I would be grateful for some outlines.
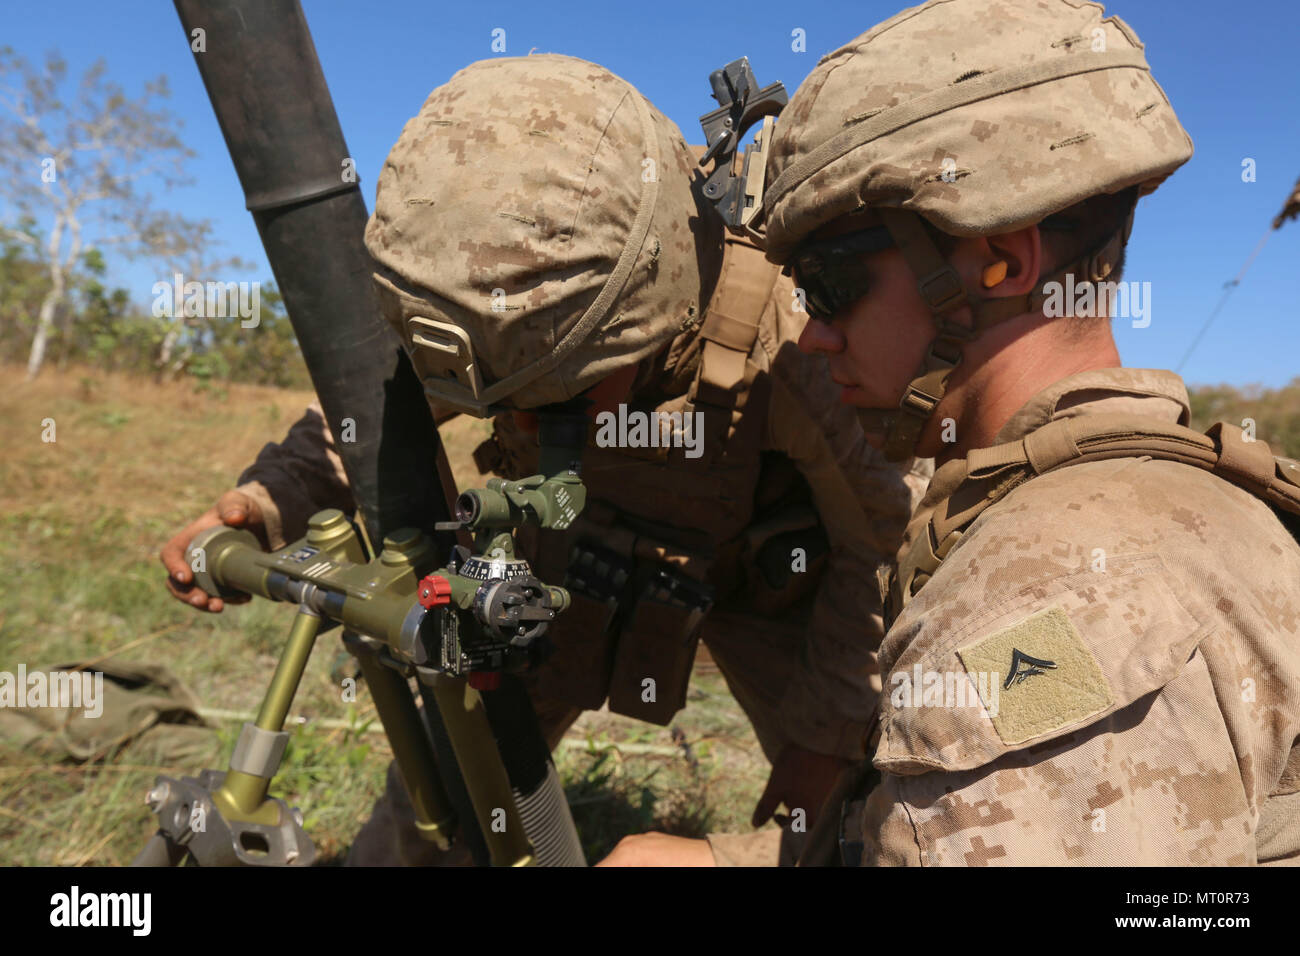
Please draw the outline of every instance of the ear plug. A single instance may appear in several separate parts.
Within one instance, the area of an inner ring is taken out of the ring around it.
[[[999,261],[985,268],[982,274],[982,286],[987,289],[995,286],[1006,278],[1008,267],[1006,260],[999,260]]]

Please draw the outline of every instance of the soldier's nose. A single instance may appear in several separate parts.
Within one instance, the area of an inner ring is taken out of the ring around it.
[[[817,319],[810,318],[800,335],[797,343],[800,350],[807,354],[815,354],[819,352],[836,353],[843,351],[845,344],[843,334],[833,327]]]

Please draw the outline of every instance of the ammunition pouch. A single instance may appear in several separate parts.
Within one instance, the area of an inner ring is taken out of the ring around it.
[[[713,602],[711,587],[649,553],[626,555],[584,536],[569,549],[567,568],[554,568],[552,540],[539,542],[538,563],[555,577],[562,575],[572,603],[550,626],[551,654],[537,676],[537,692],[548,699],[589,710],[599,709],[608,698],[611,711],[664,725],[683,707],[701,626]],[[628,540],[632,535],[624,529],[609,531],[615,540]],[[642,539],[641,551],[656,551]]]
[[[570,591],[570,605],[551,627],[549,634],[552,653],[538,673],[537,690],[543,697],[588,710],[598,710],[603,704],[608,693],[613,665],[615,635],[611,627],[618,607],[613,600],[601,601]]]
[[[730,611],[770,617],[785,613],[812,594],[829,559],[829,540],[813,509],[811,490],[792,462],[778,454],[764,452],[761,461],[750,459],[755,517],[742,532],[714,549],[698,526],[673,529],[619,509],[606,500],[589,500],[587,509],[567,534],[521,526],[517,533],[518,546],[542,581],[563,581],[572,605],[548,627],[551,655],[537,673],[536,691],[547,699],[585,709],[599,709],[608,697],[611,711],[664,725],[682,708],[704,619],[715,602]],[[480,446],[475,461],[483,471],[503,468],[502,447],[494,437]],[[656,471],[660,486],[674,487],[671,470]],[[679,512],[696,503],[682,497]]]
[[[686,576],[661,567],[655,570],[639,591],[629,619],[619,635],[609,696],[610,711],[665,726],[685,704],[686,694],[702,624],[713,604],[711,588]]]
[[[598,710],[608,696],[615,659],[615,648],[618,636],[617,619],[620,599],[635,571],[635,564],[603,548],[582,543],[572,549],[570,564],[564,578],[570,597],[570,606],[551,626],[552,654],[538,675],[537,691],[545,697],[587,710]]]

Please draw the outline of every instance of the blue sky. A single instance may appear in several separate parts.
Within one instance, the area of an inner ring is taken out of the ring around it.
[[[369,207],[383,157],[430,90],[472,61],[492,56],[492,30],[505,29],[506,56],[551,51],[599,62],[632,82],[677,123],[690,142],[702,142],[697,117],[712,107],[706,74],[730,60],[746,54],[763,84],[779,78],[792,92],[822,56],[902,8],[894,3],[782,3],[590,2],[430,3],[411,0],[304,0],[303,4]],[[1199,0],[1126,0],[1106,7],[1129,22],[1147,46],[1147,59],[1196,145],[1193,159],[1141,205],[1128,256],[1127,278],[1151,282],[1151,324],[1143,330],[1117,319],[1116,334],[1125,365],[1173,368],[1275,215],[1300,173],[1300,71],[1296,67],[1300,6],[1290,0],[1264,0],[1239,7]],[[4,2],[0,42],[37,61],[50,48],[62,52],[74,75],[102,55],[113,77],[135,95],[146,79],[166,73],[184,139],[199,154],[188,167],[197,184],[160,197],[163,203],[193,218],[211,218],[229,252],[258,263],[249,280],[271,275],[177,16],[170,3],[135,0],[35,4]],[[1274,233],[1183,371],[1190,382],[1281,385],[1300,374],[1300,220]],[[147,304],[158,266],[109,260],[114,280]],[[1242,182],[1242,160],[1255,159],[1257,181]],[[792,51],[791,32],[804,29],[808,52]]]

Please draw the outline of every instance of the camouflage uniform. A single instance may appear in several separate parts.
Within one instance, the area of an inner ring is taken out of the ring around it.
[[[582,470],[589,498],[580,533],[597,544],[630,538],[715,587],[717,600],[700,633],[771,760],[787,745],[859,760],[880,680],[875,654],[883,631],[878,593],[858,586],[893,550],[930,473],[929,463],[890,465],[871,447],[819,361],[800,354],[794,344],[807,316],[793,310],[793,286],[755,251],[732,239],[711,277],[688,213],[698,216],[689,191],[694,157],[666,117],[626,106],[641,99],[611,73],[566,57],[490,60],[469,69],[478,82],[436,90],[389,156],[366,241],[377,261],[389,319],[400,332],[435,404],[451,378],[466,386],[452,401],[480,411],[492,389],[420,347],[420,335],[449,332],[431,316],[468,330],[469,349],[498,376],[512,377],[531,354],[560,356],[541,377],[524,378],[511,398],[519,408],[564,400],[630,363],[640,365],[629,408],[680,413],[724,399],[734,405],[709,418],[703,458],[688,460],[678,448],[598,448],[591,434]],[[282,443],[267,445],[239,485],[262,506],[272,548],[302,533],[310,514],[323,507],[353,508],[342,466],[318,407],[313,406]],[[633,271],[614,320],[575,349],[561,324],[579,301],[600,303],[600,275],[572,277],[596,252],[616,244],[646,206],[644,182],[606,173],[622,152],[639,158],[643,149],[659,156],[652,168],[675,170],[662,183],[646,241],[654,252],[645,272]],[[598,706],[605,695],[592,647],[556,638],[556,655],[541,668],[531,687],[543,733],[553,747],[585,706]],[[405,789],[391,766],[388,790],[354,847],[353,863],[428,862],[438,854],[415,838]],[[828,556],[773,588],[756,563],[764,542],[785,531],[809,531],[818,514],[829,546]],[[507,414],[495,418],[493,439],[475,455],[482,469],[517,478],[537,472],[537,441]],[[562,577],[574,536],[528,539],[521,528],[521,546],[545,581]],[[582,179],[565,157],[589,131],[554,112],[567,98],[591,104],[563,115],[604,114],[612,101],[615,120],[601,120]],[[521,153],[537,156],[528,189],[501,192],[489,156],[499,148],[518,166]],[[718,340],[737,357],[731,380],[706,393]],[[534,290],[507,298],[495,334],[475,314],[495,291]],[[464,182],[456,194],[435,193],[447,176],[430,165],[451,155]],[[446,262],[465,266],[469,287],[446,290]],[[686,293],[717,286],[705,310]],[[451,137],[450,153],[427,148],[439,135]],[[654,287],[671,277],[671,302]],[[448,222],[474,223],[458,232]],[[589,198],[574,206],[573,190]]]
[[[1188,419],[1188,399],[1180,378],[1169,372],[1108,368],[1071,375],[1041,391],[1003,425],[995,443],[940,467],[906,533],[896,575],[886,579],[894,620],[883,643],[880,736],[871,765],[854,772],[865,800],[846,801],[845,838],[859,831],[865,864],[1239,864],[1300,861],[1300,547],[1267,504],[1299,503],[1294,472],[1262,448],[1245,454],[1220,431],[1224,460],[1249,461],[1254,474],[1211,473],[1142,449],[1149,435]],[[860,409],[863,426],[887,436],[887,455],[914,450],[968,344],[994,324],[1041,310],[1048,282],[1065,276],[1098,283],[1112,272],[1133,224],[1132,206],[1122,230],[1040,283],[1042,291],[998,298],[970,293],[930,235],[1000,236],[1069,212],[1090,198],[1134,189],[1134,199],[1153,190],[1191,155],[1191,143],[1142,57],[1142,44],[1123,21],[1079,0],[1010,4],[994,0],[937,0],[898,14],[822,60],[785,110],[772,145],[765,205],[769,259],[801,265],[825,246],[823,226],[867,211],[879,217],[912,273],[937,329],[922,366],[895,410]],[[1133,443],[1108,459],[1080,460],[1071,434],[1122,417]],[[836,312],[853,293],[848,279],[815,292]],[[1277,480],[1291,484],[1278,496],[1247,492]],[[1016,454],[1028,455],[1033,473],[1005,471]],[[968,306],[972,322],[953,323],[950,314]]]
[[[881,662],[890,674],[882,701],[882,735],[873,763],[884,773],[863,813],[864,863],[900,865],[1136,865],[1300,863],[1300,548],[1263,501],[1214,475],[1175,462],[1127,457],[1072,465],[1030,480],[987,509],[965,533],[893,624],[882,647]],[[997,443],[1015,441],[1060,418],[1124,412],[1185,425],[1189,412],[1183,382],[1171,372],[1115,368],[1079,373],[1036,395],[999,433]],[[960,676],[991,670],[984,708],[972,693],[967,707],[913,688],[918,673]],[[919,527],[935,504],[953,493],[957,461],[940,467],[911,527]],[[1037,668],[1011,662],[1015,651],[1056,665]]]

